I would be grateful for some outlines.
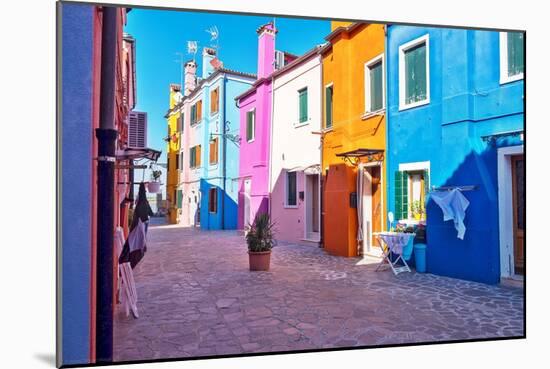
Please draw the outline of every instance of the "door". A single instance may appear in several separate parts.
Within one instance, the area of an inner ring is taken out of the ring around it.
[[[365,168],[362,172],[363,179],[360,183],[362,188],[360,190],[361,198],[361,202],[362,210],[361,208],[362,222],[363,242],[364,248],[363,253],[371,251],[372,245],[372,176],[370,172],[370,168]]]
[[[319,174],[305,174],[306,198],[306,211],[306,236],[305,234],[306,239],[315,240],[319,240],[319,226],[320,222],[319,217]]]
[[[382,231],[382,198],[381,194],[382,190],[381,185],[381,166],[374,166],[370,167],[371,179],[372,219],[372,223],[371,232],[378,232]]]
[[[525,269],[525,248],[524,237],[525,215],[525,183],[524,179],[525,167],[525,163],[523,154],[518,156],[513,156],[511,160],[512,172],[513,215],[514,259],[514,272],[518,275],[524,275]]]
[[[246,228],[250,223],[251,191],[251,179],[245,179],[244,182],[244,206],[243,213],[244,211],[243,217],[244,215],[243,227]]]

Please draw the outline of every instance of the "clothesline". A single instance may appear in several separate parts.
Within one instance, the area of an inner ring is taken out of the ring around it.
[[[432,186],[431,190],[434,191],[451,191],[455,189],[459,190],[460,191],[470,191],[479,189],[477,185],[465,185],[463,186],[444,186],[438,187]]]

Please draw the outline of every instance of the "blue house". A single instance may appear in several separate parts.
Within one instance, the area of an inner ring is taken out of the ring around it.
[[[505,32],[390,25],[387,34],[387,120],[388,208],[400,222],[413,224],[426,222],[427,271],[435,274],[493,284],[506,277],[520,277],[524,272],[524,170],[523,141],[524,119],[524,34],[520,32]],[[435,191],[448,190],[458,186],[469,202],[464,222],[466,231],[463,239],[459,239],[453,221],[443,222],[443,212],[430,196]],[[420,221],[413,215],[423,208],[425,212]]]
[[[216,49],[204,48],[202,58],[202,71],[200,80],[195,78],[196,63],[192,62],[187,63],[186,68],[184,96],[181,101],[175,108],[180,109],[182,118],[182,142],[180,156],[180,186],[181,212],[180,223],[192,226],[199,226],[203,229],[237,229],[237,209],[240,131],[239,111],[235,104],[235,98],[251,87],[256,78],[256,75],[231,70],[223,67],[216,54]]]

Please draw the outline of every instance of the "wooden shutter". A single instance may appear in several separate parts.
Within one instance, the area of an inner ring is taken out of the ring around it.
[[[369,67],[370,83],[370,106],[369,108],[371,112],[381,109],[383,106],[383,95],[382,86],[383,88],[382,79],[382,61],[380,61],[375,64]]]
[[[308,117],[307,95],[307,88],[306,88],[299,91],[299,122],[301,123],[307,121]]]
[[[296,194],[297,190],[296,185],[296,172],[287,172],[287,205],[291,206],[295,206],[297,203]]]
[[[192,105],[191,108],[191,114],[190,121],[191,125],[195,124],[196,120],[196,105]]]
[[[179,156],[178,154],[175,155],[176,163],[176,168],[177,170],[180,169]]]
[[[202,100],[199,100],[197,103],[197,121],[200,121],[202,118]]]
[[[507,35],[507,41],[508,63],[508,75],[513,76],[524,72],[524,60],[523,33],[519,32],[508,32]]]
[[[394,180],[395,196],[395,220],[408,219],[408,173],[403,171],[396,171]]]
[[[215,188],[211,188],[209,191],[209,211],[212,213],[216,213],[217,211],[217,189]]]
[[[412,103],[423,100],[427,97],[427,91],[426,50],[426,43],[421,43],[405,52],[405,73],[406,103]]]
[[[211,93],[211,101],[210,106],[211,114],[218,112],[219,108],[219,88],[215,88]]]
[[[212,164],[216,164],[218,161],[218,138],[214,138],[210,143],[209,151],[209,163]]]
[[[195,152],[194,154],[195,148],[193,147],[191,147],[189,151],[190,151],[189,156],[189,164],[190,168],[194,168],[194,160]]]
[[[182,190],[177,190],[177,208],[182,208],[183,195]]]
[[[197,145],[196,148],[196,166],[199,167],[201,166],[201,145]]]
[[[332,127],[333,119],[333,86],[327,86],[325,89],[325,105],[326,103],[325,110],[325,117],[326,125],[325,123],[326,128],[328,128]]]

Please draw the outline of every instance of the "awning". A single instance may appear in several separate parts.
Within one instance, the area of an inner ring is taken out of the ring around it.
[[[116,159],[119,161],[124,160],[147,159],[156,162],[161,155],[161,151],[156,150],[149,148],[127,148],[123,150],[116,150]]]
[[[311,164],[313,165],[305,166],[300,166],[292,168],[287,170],[287,172],[302,172],[302,171],[306,174],[319,174],[320,172],[320,164]]]
[[[382,161],[383,157],[384,149],[374,149],[361,148],[343,153],[336,154],[337,157],[342,157],[347,160],[353,165],[357,164],[361,158],[366,157],[368,162],[375,161]]]

